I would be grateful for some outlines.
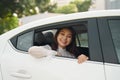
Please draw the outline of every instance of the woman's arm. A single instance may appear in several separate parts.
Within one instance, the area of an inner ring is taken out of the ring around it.
[[[57,53],[57,52],[53,50],[51,50],[50,46],[32,46],[34,47],[30,47],[28,51],[29,54],[36,58],[47,57],[45,56],[56,55]]]

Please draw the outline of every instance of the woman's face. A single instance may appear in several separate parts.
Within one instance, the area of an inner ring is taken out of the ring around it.
[[[71,42],[72,38],[72,34],[70,30],[66,28],[62,29],[59,33],[57,37],[58,46],[62,48],[66,48],[66,46],[68,46]]]

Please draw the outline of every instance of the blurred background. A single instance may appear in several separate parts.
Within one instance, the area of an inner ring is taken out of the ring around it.
[[[28,23],[32,21],[34,21],[38,19],[41,19],[53,16],[63,15],[72,13],[88,11],[99,10],[103,10],[116,9],[120,9],[120,0],[0,0],[0,34],[2,34],[21,25],[27,24]]]

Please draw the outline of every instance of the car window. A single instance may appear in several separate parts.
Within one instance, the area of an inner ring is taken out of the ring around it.
[[[88,47],[88,37],[87,26],[79,26],[79,30],[78,28],[79,32],[77,34],[76,39],[76,43],[77,45],[76,46],[84,47]]]
[[[75,56],[77,56],[81,53],[85,54],[85,55],[89,56],[88,40],[88,32],[86,24],[87,26],[87,22],[83,22],[85,21],[82,22],[78,24],[78,23],[74,25],[70,24],[72,25],[67,25],[65,26],[65,24],[60,26],[61,27],[58,27],[50,29],[40,30],[42,29],[36,29],[35,32],[34,40],[33,45],[36,46],[50,45],[51,46],[54,41],[54,36],[58,28],[64,27],[64,26],[67,27],[71,27],[75,30],[76,34],[75,38],[76,36],[76,48],[77,46],[79,53]]]
[[[29,49],[29,47],[33,46],[32,45],[33,39],[33,31],[26,33],[22,35],[18,36],[17,47],[17,49],[25,51]]]
[[[97,48],[95,44],[99,44],[96,40],[99,40],[97,36],[98,36],[98,34],[94,34],[93,31],[93,29],[96,33],[96,25],[95,21],[96,21],[95,19],[91,19],[87,20],[88,19],[84,20],[81,20],[69,21],[57,23],[49,24],[50,25],[39,26],[33,30],[29,31],[30,32],[26,31],[25,31],[17,35],[11,39],[10,40],[13,46],[17,49],[23,51],[28,51],[28,49],[32,46],[42,46],[47,44],[49,45],[53,45],[51,44],[55,41],[50,37],[54,37],[55,34],[58,28],[67,27],[72,27],[75,31],[77,35],[75,36],[76,38],[76,45],[78,49],[77,55],[75,55],[76,57],[82,53],[83,54],[84,54],[89,57],[89,60],[96,61],[102,61],[100,55],[101,55],[100,51],[98,54],[98,50],[100,50],[102,49],[99,49],[98,45],[97,46]],[[96,51],[94,50],[95,46],[96,48]],[[94,36],[94,41],[93,39]]]
[[[13,37],[11,40],[12,43],[14,47],[22,51],[28,51],[28,50],[33,44],[33,33],[34,35],[33,31],[29,31],[31,32],[26,32],[17,36]]]
[[[80,41],[79,43],[80,43],[81,47],[88,47],[88,38],[87,31],[86,33],[78,34],[78,37]],[[78,44],[78,45],[79,45],[80,44]]]
[[[117,55],[119,62],[120,64],[120,20],[110,20],[108,21],[110,28],[111,32],[114,45]]]
[[[83,22],[85,21],[81,22],[78,26],[73,26],[73,27],[76,31],[76,45],[80,53],[82,53],[86,55],[87,56],[89,56],[89,52],[88,39],[88,34],[87,21]]]

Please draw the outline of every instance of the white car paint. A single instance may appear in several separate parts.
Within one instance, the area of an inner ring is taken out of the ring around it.
[[[23,79],[32,80],[41,80],[39,79],[46,80],[72,80],[79,79],[90,80],[94,80],[98,79],[101,80],[105,80],[104,69],[104,67],[102,63],[96,62],[88,61],[82,64],[78,64],[77,61],[77,59],[70,59],[51,56],[46,57],[39,59],[34,58],[27,54],[22,53],[18,52],[17,52],[10,46],[9,42],[8,42],[5,49],[4,55],[2,56],[2,60],[1,64],[2,68],[2,72],[4,79],[5,80],[19,80]],[[62,75],[59,75],[60,74]]]
[[[17,34],[21,32],[31,28],[35,28],[36,26],[40,26],[46,24],[54,23],[70,20],[80,19],[89,18],[99,17],[110,16],[119,16],[120,14],[120,10],[109,10],[105,11],[107,10],[104,10],[100,11],[92,11],[79,13],[75,13],[66,15],[62,15],[54,17],[53,17],[42,19],[35,21],[32,22],[21,26],[14,29],[10,31],[5,34],[1,35],[2,36],[7,36],[3,38],[5,38],[5,41],[7,38],[7,40],[13,36],[15,35],[13,34]]]
[[[1,68],[1,64],[0,66],[0,80],[2,80],[2,76],[1,71],[2,73]]]
[[[105,67],[106,79],[107,80],[119,80],[120,78],[120,74],[119,76],[120,72],[120,65],[114,64],[106,63]]]
[[[26,24],[10,31],[0,36],[0,80],[81,80],[119,80],[120,78],[119,73],[120,75],[120,65],[116,64],[104,64],[100,62],[90,61],[88,61],[82,64],[78,64],[77,59],[59,58],[61,57],[50,56],[39,59],[34,58],[24,52],[16,50],[11,44],[9,41],[10,38],[28,29],[34,28],[41,25],[59,22],[62,21],[72,20],[80,18],[81,19],[85,18],[89,18],[105,16],[120,16],[120,10],[119,10],[116,12],[114,12],[115,10],[106,11],[94,11],[79,13],[72,14],[54,17],[49,18],[41,20],[36,21],[28,24]],[[60,74],[62,75],[59,75]]]

